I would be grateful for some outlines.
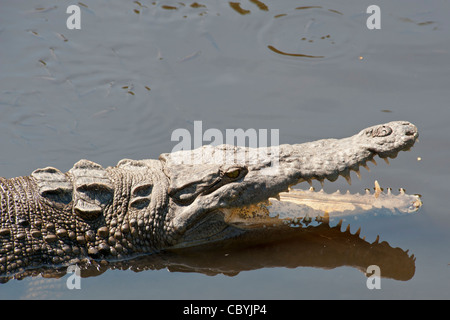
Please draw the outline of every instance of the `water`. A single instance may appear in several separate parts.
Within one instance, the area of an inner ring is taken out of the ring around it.
[[[175,147],[170,134],[179,127],[192,131],[194,121],[201,119],[204,129],[216,128],[224,132],[228,128],[280,129],[280,143],[298,143],[324,138],[349,136],[368,126],[394,120],[408,120],[419,126],[420,142],[410,152],[401,154],[387,166],[383,162],[369,172],[363,170],[361,182],[354,176],[351,188],[343,179],[325,185],[325,190],[349,189],[355,192],[373,186],[373,180],[394,188],[404,187],[410,193],[422,193],[424,205],[419,214],[407,218],[374,220],[360,232],[373,242],[377,234],[394,248],[399,247],[415,256],[413,277],[406,281],[382,278],[380,290],[367,290],[365,274],[350,266],[331,268],[307,266],[257,268],[227,275],[220,274],[212,276],[196,272],[167,272],[166,268],[139,272],[110,270],[96,277],[82,278],[82,290],[68,290],[65,285],[67,276],[60,279],[27,279],[0,285],[0,298],[146,298],[150,299],[207,298],[295,299],[304,298],[449,298],[450,244],[448,197],[450,130],[448,125],[450,72],[448,65],[450,45],[449,3],[444,1],[378,1],[381,11],[381,30],[369,30],[366,26],[368,1],[337,3],[333,1],[316,1],[307,8],[295,1],[243,1],[238,5],[210,1],[206,2],[99,1],[81,3],[81,30],[68,30],[66,26],[68,1],[42,1],[38,4],[4,0],[0,6],[0,173],[4,177],[27,175],[35,168],[53,166],[65,171],[82,157],[106,166],[115,164],[122,158],[155,158]]]

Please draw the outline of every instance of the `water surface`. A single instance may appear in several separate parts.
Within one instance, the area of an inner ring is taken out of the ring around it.
[[[369,172],[363,170],[361,182],[354,175],[350,188],[342,177],[334,183],[325,183],[325,190],[349,189],[355,192],[372,186],[375,179],[385,186],[422,194],[424,205],[419,214],[396,219],[376,219],[363,226],[361,233],[371,242],[378,236],[392,247],[399,247],[415,257],[413,275],[407,281],[382,277],[380,290],[367,290],[365,275],[355,267],[274,266],[214,275],[168,268],[138,272],[130,270],[109,270],[96,277],[82,278],[82,290],[67,290],[64,277],[60,279],[29,278],[0,285],[0,298],[146,298],[150,299],[205,298],[299,299],[304,298],[449,298],[450,244],[448,197],[450,131],[449,127],[450,47],[449,3],[442,1],[378,1],[381,11],[381,30],[368,30],[366,25],[368,1],[316,1],[305,3],[294,1],[189,2],[167,1],[96,1],[79,3],[81,10],[81,30],[68,30],[66,9],[72,2],[42,0],[37,4],[21,1],[2,1],[0,14],[0,175],[4,177],[27,175],[38,167],[53,166],[65,171],[82,157],[106,166],[114,165],[122,158],[155,158],[175,147],[170,135],[177,127],[193,131],[194,120],[202,120],[203,129],[216,128],[223,132],[229,128],[280,129],[280,143],[299,143],[317,139],[349,136],[368,126],[394,120],[408,120],[419,126],[420,142],[410,152],[401,154],[388,166],[381,162]]]

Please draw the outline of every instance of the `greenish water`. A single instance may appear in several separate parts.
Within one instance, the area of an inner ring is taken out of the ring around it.
[[[176,143],[170,139],[174,129],[185,128],[192,132],[194,121],[201,119],[204,129],[216,128],[224,132],[229,128],[279,129],[281,143],[299,143],[324,138],[349,136],[368,126],[394,120],[409,120],[419,128],[420,141],[410,152],[401,154],[388,166],[381,162],[369,172],[363,170],[361,182],[354,176],[351,188],[342,178],[334,183],[325,183],[325,190],[348,189],[359,192],[377,180],[384,186],[422,195],[424,206],[417,215],[395,219],[378,219],[363,227],[360,235],[373,242],[377,234],[392,247],[399,247],[415,257],[413,276],[406,281],[381,278],[381,290],[368,290],[364,273],[351,266],[329,268],[311,265],[244,268],[239,273],[210,275],[173,268],[135,272],[131,270],[109,270],[97,277],[81,278],[81,290],[67,290],[65,277],[58,279],[29,278],[0,285],[0,299],[43,298],[251,299],[354,298],[449,298],[450,250],[450,216],[448,208],[450,139],[449,119],[450,55],[450,3],[443,1],[377,1],[381,11],[381,30],[369,30],[366,26],[368,1],[315,1],[311,3],[292,1],[191,2],[165,1],[97,1],[78,3],[81,10],[81,30],[69,30],[66,26],[68,1],[42,1],[36,3],[4,0],[0,6],[0,151],[0,176],[11,177],[30,174],[35,168],[51,166],[67,171],[78,159],[85,158],[106,166],[114,165],[122,158],[140,159],[157,158],[160,153],[170,152]]]

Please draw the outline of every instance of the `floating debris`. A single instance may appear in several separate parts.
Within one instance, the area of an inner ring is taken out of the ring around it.
[[[259,9],[263,11],[267,11],[269,10],[267,5],[261,2],[262,1],[254,0],[250,0],[251,3],[253,3],[258,6]]]
[[[289,56],[298,57],[315,58],[324,58],[324,56],[318,56],[302,54],[290,53],[288,53],[281,51],[270,45],[266,46],[272,51],[278,54]]]
[[[28,30],[26,31],[34,35],[35,36],[40,37],[40,35],[35,31],[32,30]]]
[[[201,50],[197,51],[185,57],[180,59],[178,62],[183,62],[191,60],[197,57],[201,54]]]
[[[230,7],[240,14],[243,15],[250,14],[251,12],[250,10],[246,10],[241,8],[239,2],[229,2]]]
[[[431,21],[427,21],[423,22],[417,23],[417,25],[422,26],[428,25],[436,23],[437,22]]]
[[[297,10],[313,9],[314,8],[322,8],[322,6],[304,6],[295,8]]]
[[[178,10],[178,8],[174,6],[164,5],[162,5],[161,8],[167,10]]]
[[[328,9],[328,11],[342,15],[343,15],[343,13],[336,10],[330,9]]]
[[[69,41],[68,40],[64,35],[60,33],[56,33],[56,34],[59,38],[65,42]]]
[[[40,13],[47,12],[58,8],[57,7],[55,4],[55,6],[47,8],[41,7],[36,8],[30,13]]]
[[[190,7],[195,8],[206,8],[206,6],[202,4],[200,4],[196,2],[195,2],[191,4]]]

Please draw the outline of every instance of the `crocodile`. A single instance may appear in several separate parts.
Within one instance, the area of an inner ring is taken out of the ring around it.
[[[163,154],[157,159],[135,160],[123,159],[116,166],[104,168],[93,161],[80,160],[66,174],[53,167],[37,169],[28,176],[6,179],[0,177],[0,275],[9,276],[44,267],[56,267],[100,261],[125,261],[144,255],[160,253],[165,250],[177,250],[216,243],[229,239],[248,239],[248,234],[256,231],[260,240],[269,227],[285,229],[287,224],[322,222],[331,220],[332,210],[315,207],[305,214],[302,210],[282,216],[286,204],[308,205],[313,202],[326,203],[327,196],[320,192],[309,191],[307,196],[291,187],[303,182],[334,180],[343,175],[350,183],[350,171],[355,171],[359,177],[359,168],[378,155],[382,159],[395,158],[400,151],[409,150],[418,138],[417,126],[405,121],[394,121],[388,123],[369,127],[350,137],[339,139],[325,139],[306,143],[263,148],[240,147],[229,145],[209,146]],[[359,215],[366,207],[388,206],[393,212],[412,212],[417,210],[421,203],[418,197],[406,195],[403,191],[398,195],[382,192],[377,187],[374,195],[362,195],[346,198],[340,202],[353,203],[353,208],[342,210],[347,215]]]

